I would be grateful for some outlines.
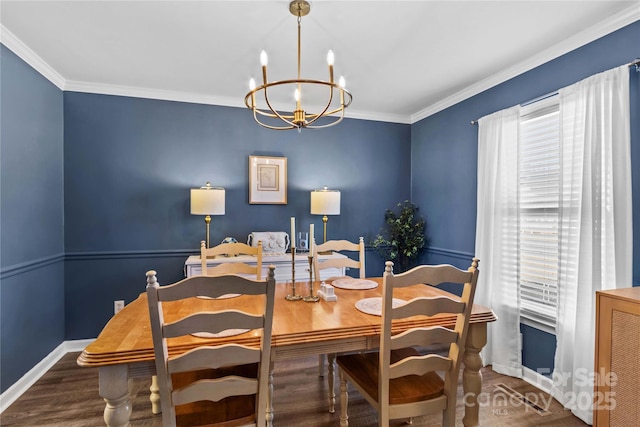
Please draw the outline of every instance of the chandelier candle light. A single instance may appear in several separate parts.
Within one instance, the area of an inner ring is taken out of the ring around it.
[[[263,85],[256,87],[255,81],[252,77],[249,84],[250,90],[245,97],[245,106],[253,111],[254,120],[263,127],[275,130],[285,130],[296,129],[300,132],[302,128],[316,129],[328,127],[338,124],[344,117],[344,110],[352,103],[352,94],[345,89],[345,82],[342,76],[335,83],[333,66],[335,58],[332,49],[327,53],[327,61],[329,68],[329,81],[306,79],[301,78],[301,18],[310,12],[310,4],[304,0],[294,0],[289,5],[290,13],[297,17],[298,30],[297,37],[297,79],[282,80],[269,82],[267,76],[268,58],[266,52],[262,51],[260,56],[262,68]],[[292,112],[282,112],[271,104],[268,89],[278,86],[294,88],[295,108]],[[302,106],[302,96],[315,88],[323,88],[328,88],[328,99],[319,112],[312,113],[305,110]],[[264,99],[259,107],[256,102],[257,95]],[[334,103],[334,91],[339,92],[339,105],[337,97]]]

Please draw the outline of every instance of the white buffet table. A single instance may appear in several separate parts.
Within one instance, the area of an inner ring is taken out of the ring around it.
[[[268,254],[263,254],[262,265],[263,272],[262,277],[266,277],[268,273],[268,268],[272,263],[275,267],[275,276],[276,282],[283,282],[290,281],[292,277],[292,262],[291,253],[274,255]],[[309,263],[307,254],[296,254],[295,261],[295,275],[296,281],[303,281],[309,279]],[[256,265],[256,260],[254,256],[246,255],[240,255],[233,257],[220,257],[208,259],[207,266],[214,266],[219,263],[238,262]],[[201,261],[199,255],[189,256],[185,263],[185,271],[186,277],[201,274]],[[340,276],[344,276],[346,273],[344,268],[330,268],[321,270],[319,279],[314,277],[314,280],[325,280],[331,277]],[[323,260],[334,258],[346,258],[346,256],[339,253],[334,253],[326,255],[319,255],[320,259]]]

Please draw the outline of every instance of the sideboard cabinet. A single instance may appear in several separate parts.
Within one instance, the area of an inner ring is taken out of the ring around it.
[[[599,427],[619,427],[640,426],[640,287],[613,290],[596,292],[595,378],[594,403],[594,416],[593,425]]]
[[[269,265],[273,264],[275,267],[275,276],[276,282],[284,282],[292,280],[292,259],[291,254],[268,255],[263,254],[262,267],[263,272],[262,275],[266,279]],[[309,279],[309,267],[308,256],[305,254],[296,254],[295,259],[295,271],[296,281],[304,281]],[[243,255],[232,257],[223,257],[211,258],[207,260],[207,266],[214,266],[219,263],[236,262],[243,262],[252,265],[256,264],[255,256]],[[185,264],[185,275],[188,277],[201,274],[201,261],[199,255],[189,256]],[[346,273],[344,268],[329,268],[320,271],[320,278],[313,279],[325,280],[331,277],[344,276]],[[344,254],[335,253],[324,255],[319,255],[321,260],[336,258],[347,258]]]

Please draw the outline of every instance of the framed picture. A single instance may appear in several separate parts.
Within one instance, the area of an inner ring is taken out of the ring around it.
[[[249,204],[287,204],[287,157],[249,156]]]

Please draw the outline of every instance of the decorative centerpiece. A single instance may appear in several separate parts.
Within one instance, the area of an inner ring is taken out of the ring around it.
[[[257,246],[258,241],[262,241],[263,251],[264,254],[285,254],[289,248],[290,238],[286,232],[257,232],[255,231],[248,235],[247,244],[254,247]],[[294,243],[292,246],[296,246]]]

